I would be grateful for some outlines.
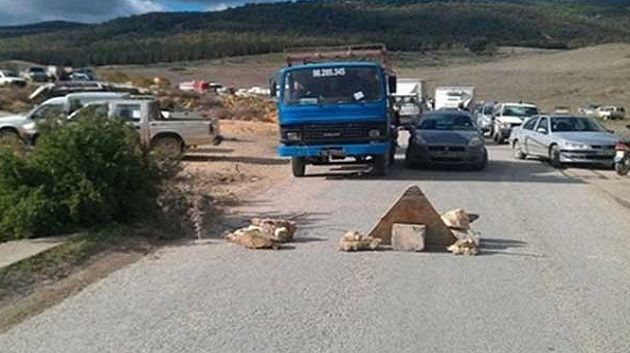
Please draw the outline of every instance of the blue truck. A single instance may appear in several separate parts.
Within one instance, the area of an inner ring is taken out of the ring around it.
[[[278,106],[281,137],[279,151],[280,156],[291,157],[292,174],[297,177],[305,176],[306,165],[323,165],[349,162],[373,164],[372,173],[383,176],[394,157],[395,147],[393,112],[390,102],[390,94],[395,92],[396,77],[387,66],[385,46],[355,46],[351,47],[311,50],[301,54],[288,54],[288,65],[279,72],[271,84],[271,95],[278,98]]]

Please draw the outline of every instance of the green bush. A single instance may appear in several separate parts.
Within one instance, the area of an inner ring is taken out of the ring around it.
[[[84,118],[45,134],[39,139],[37,147],[32,153],[24,157],[6,149],[0,151],[0,240],[55,234],[83,227],[90,227],[115,222],[128,222],[155,210],[158,192],[163,175],[148,154],[140,148],[136,133],[123,122],[107,119]]]

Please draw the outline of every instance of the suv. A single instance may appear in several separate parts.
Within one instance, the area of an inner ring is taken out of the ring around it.
[[[497,144],[502,144],[510,135],[513,128],[521,126],[526,119],[535,115],[539,114],[539,109],[535,104],[521,102],[517,103],[500,103],[495,106],[492,114],[494,119],[492,137]]]

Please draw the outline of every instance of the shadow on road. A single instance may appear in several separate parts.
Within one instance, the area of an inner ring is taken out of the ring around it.
[[[512,250],[515,249],[526,247],[527,243],[522,241],[516,240],[505,239],[491,238],[484,238],[482,237],[480,241],[479,254],[477,254],[481,256],[490,255],[507,255],[514,256],[537,257],[543,257],[539,254],[529,253],[514,251]]]
[[[243,156],[226,156],[204,155],[188,155],[184,157],[184,161],[191,162],[214,162],[212,161],[235,162],[248,164],[269,165],[284,165],[290,162],[287,160],[276,158],[255,157]]]

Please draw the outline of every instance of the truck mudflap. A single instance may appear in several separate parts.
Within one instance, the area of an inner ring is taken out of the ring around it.
[[[335,145],[297,145],[289,146],[281,145],[278,149],[279,156],[286,157],[346,157],[367,156],[384,155],[389,152],[390,145],[387,143],[375,143],[371,144],[357,144]]]

